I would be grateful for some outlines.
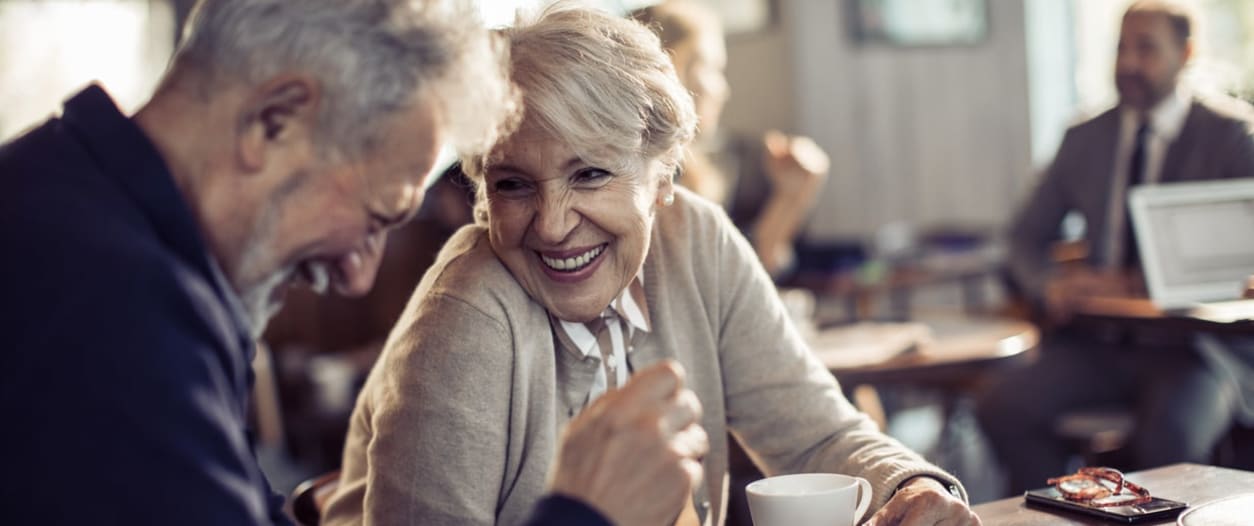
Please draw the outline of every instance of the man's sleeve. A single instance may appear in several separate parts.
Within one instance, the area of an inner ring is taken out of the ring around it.
[[[256,463],[244,422],[248,382],[248,359],[194,299],[197,291],[183,289],[168,272],[119,271],[115,283],[76,293],[61,310],[41,314],[56,318],[60,329],[43,333],[31,348],[22,349],[24,373],[15,382],[29,398],[24,409],[11,411],[14,460],[6,465],[5,509],[0,509],[0,524],[135,524],[224,525],[290,524]]]
[[[538,502],[524,526],[612,526],[609,522],[596,511],[580,501],[559,495],[554,495],[545,498]]]
[[[1226,158],[1229,160],[1223,168],[1222,178],[1243,178],[1254,177],[1254,122],[1243,121],[1238,123],[1234,132],[1229,134]]]

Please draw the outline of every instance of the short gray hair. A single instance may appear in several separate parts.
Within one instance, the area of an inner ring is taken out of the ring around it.
[[[341,155],[368,154],[381,137],[381,119],[414,103],[419,92],[434,103],[455,147],[461,152],[476,151],[494,143],[497,135],[508,131],[518,96],[506,76],[504,55],[497,40],[481,25],[473,6],[462,0],[425,1],[395,0],[201,0],[190,17],[171,70],[187,68],[207,78],[209,91],[219,82],[261,83],[281,73],[294,71],[310,74],[321,82],[324,106],[319,117],[320,142]]]
[[[696,117],[691,96],[679,81],[669,57],[663,50],[657,36],[638,22],[567,2],[556,2],[531,19],[520,19],[513,28],[500,30],[509,43],[511,77],[523,94],[523,119],[557,139],[569,144],[579,157],[612,170],[624,168],[622,164],[661,160],[670,170],[677,166],[685,146],[695,135]],[[483,171],[491,161],[491,155],[463,156],[466,173],[480,187],[481,202]]]

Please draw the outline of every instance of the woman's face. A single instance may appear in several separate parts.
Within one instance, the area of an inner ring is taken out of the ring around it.
[[[720,31],[702,31],[680,44],[673,51],[673,62],[681,82],[692,94],[700,125],[700,129],[703,134],[717,129],[722,110],[730,94],[725,72],[727,62],[725,45]]]
[[[596,318],[638,273],[648,250],[656,203],[673,191],[670,178],[662,175],[662,162],[641,160],[633,164],[639,167],[620,173],[589,163],[577,156],[569,146],[526,124],[494,152],[492,161],[485,168],[484,182],[488,201],[488,227],[492,249],[529,294],[559,319],[582,322]]]

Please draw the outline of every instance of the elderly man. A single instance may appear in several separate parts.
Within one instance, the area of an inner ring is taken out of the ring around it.
[[[1048,334],[1042,360],[1027,369],[1012,374],[981,399],[979,416],[997,451],[1010,470],[1013,492],[1044,485],[1046,478],[1063,472],[1068,450],[1053,434],[1054,419],[1068,410],[1116,405],[1134,408],[1138,425],[1129,444],[1136,466],[1145,467],[1180,461],[1204,462],[1233,420],[1233,387],[1195,345],[1192,334],[1150,329],[1134,330],[1124,326],[1095,327],[1067,325],[1073,303],[1093,295],[1128,295],[1143,289],[1125,198],[1129,186],[1189,180],[1254,176],[1254,144],[1250,106],[1230,99],[1197,96],[1179,80],[1193,53],[1192,20],[1187,11],[1166,1],[1147,0],[1134,3],[1123,17],[1114,77],[1120,97],[1119,106],[1068,130],[1056,158],[1012,226],[1010,267],[1017,282],[1031,299],[1043,306],[1057,329]],[[1076,211],[1085,219],[1088,259],[1075,268],[1057,268],[1049,255],[1065,214]]]
[[[0,490],[0,524],[123,524],[238,525],[288,522],[254,459],[246,422],[253,342],[293,281],[355,295],[371,287],[386,230],[408,219],[421,200],[423,183],[443,142],[470,149],[489,142],[510,118],[515,99],[494,44],[465,6],[430,1],[418,8],[403,0],[220,0],[199,5],[168,72],[149,102],[130,118],[119,111],[104,90],[94,85],[68,99],[63,113],[0,148],[0,242],[6,250],[0,282],[0,332],[7,342],[0,383],[7,458]],[[672,519],[699,472],[694,459],[704,451],[700,433],[690,432],[700,410],[675,365],[661,364],[570,427],[549,497],[536,509],[536,522],[648,524]],[[621,494],[642,497],[627,504]]]

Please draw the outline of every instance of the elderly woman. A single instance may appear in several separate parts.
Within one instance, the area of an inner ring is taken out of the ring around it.
[[[872,508],[880,510],[879,520],[918,524],[975,522],[958,481],[876,430],[875,425],[846,401],[831,375],[814,359],[793,326],[752,249],[719,208],[672,183],[681,152],[695,131],[693,106],[655,36],[636,22],[564,4],[545,9],[534,21],[506,30],[513,78],[523,94],[524,114],[519,129],[484,156],[463,160],[478,189],[478,224],[458,231],[423,278],[358,400],[344,457],[342,488],[329,507],[330,522],[480,525],[518,523],[543,492],[564,426],[593,400],[627,382],[632,373],[662,359],[679,361],[704,409],[701,424],[711,437],[704,461],[705,482],[693,492],[688,518],[717,526],[724,520],[727,431],[737,434],[766,473],[835,472],[866,477],[873,487]]]

